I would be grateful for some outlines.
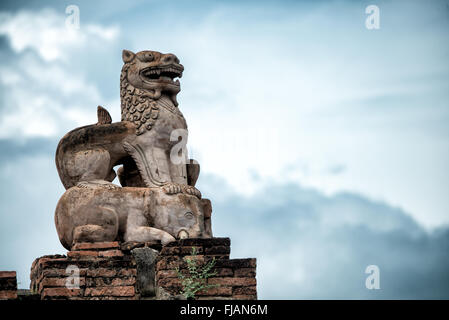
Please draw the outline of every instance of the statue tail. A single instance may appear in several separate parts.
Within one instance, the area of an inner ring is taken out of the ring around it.
[[[101,106],[98,106],[97,109],[97,114],[98,120],[97,125],[106,124],[110,124],[112,123],[112,119],[109,113],[106,109]]]

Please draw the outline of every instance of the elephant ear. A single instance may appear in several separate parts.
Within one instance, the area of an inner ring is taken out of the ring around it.
[[[201,205],[203,210],[204,216],[204,232],[205,230],[204,237],[207,238],[212,238],[213,236],[212,232],[211,219],[212,208],[211,201],[208,199],[201,199]]]
[[[151,226],[153,222],[153,211],[157,204],[156,201],[156,196],[157,196],[154,191],[146,187],[143,196],[144,202],[143,206],[144,210],[144,216],[147,218],[150,225]]]
[[[135,55],[136,54],[131,51],[124,49],[122,52],[122,59],[124,63],[128,63],[132,61],[134,59]]]
[[[212,208],[211,201],[208,199],[201,199],[201,205],[203,209],[205,219],[208,218],[210,219],[211,218]]]

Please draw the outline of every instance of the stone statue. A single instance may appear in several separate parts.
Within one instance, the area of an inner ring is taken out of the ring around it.
[[[176,97],[180,90],[179,80],[172,80],[181,76],[184,68],[174,54],[163,54],[153,51],[141,51],[136,54],[124,49],[122,56],[124,64],[120,78],[122,121],[114,124],[108,112],[102,107],[98,107],[98,124],[73,129],[63,137],[58,145],[56,155],[56,164],[60,178],[66,189],[83,182],[94,182],[98,180],[112,181],[117,176],[112,167],[123,164],[119,171],[119,178],[122,186],[151,187],[158,187],[173,183],[171,190],[179,193],[181,184],[187,193],[199,195],[199,191],[194,188],[199,172],[199,165],[193,160],[174,163],[171,154],[179,136],[174,140],[171,134],[177,130],[187,130],[187,123],[178,108]],[[184,148],[184,157],[188,156]]]
[[[175,238],[198,237],[211,237],[211,225],[210,221],[211,209],[210,201],[206,199],[201,199],[185,193],[169,194],[162,188],[153,188],[119,187],[106,182],[109,187],[96,186],[89,188],[75,186],[66,191],[57,205],[55,216],[55,221],[61,243],[69,250],[75,242],[88,242],[129,241],[146,242],[152,240],[161,240],[162,244],[173,242]]]
[[[99,106],[97,110],[98,123],[81,127],[68,132],[59,142],[56,153],[56,165],[61,181],[67,190],[58,203],[55,214],[55,223],[61,243],[69,250],[75,242],[120,241],[140,241],[160,240],[165,244],[178,238],[195,237],[212,237],[210,220],[211,208],[210,201],[201,197],[201,193],[195,186],[199,173],[199,163],[187,157],[187,124],[178,106],[176,97],[180,90],[180,82],[174,78],[181,77],[184,69],[174,54],[164,54],[154,51],[143,51],[136,53],[123,49],[122,58],[124,63],[120,78],[120,88],[122,121],[113,123],[107,110]],[[111,183],[117,175],[122,187]],[[116,174],[114,167],[118,165],[122,165]]]

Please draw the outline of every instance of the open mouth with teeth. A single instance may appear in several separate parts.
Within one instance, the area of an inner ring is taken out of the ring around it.
[[[182,76],[182,69],[175,65],[170,65],[162,67],[150,67],[145,69],[141,71],[141,75],[144,81],[151,82],[166,83],[174,85],[179,86],[180,83],[178,77],[181,78]]]

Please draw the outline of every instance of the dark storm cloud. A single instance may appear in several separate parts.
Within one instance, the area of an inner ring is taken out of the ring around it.
[[[57,139],[45,138],[31,138],[27,139],[22,139],[18,140],[12,139],[0,139],[0,163],[8,161],[13,161],[18,158],[25,156],[33,157],[37,155],[45,155],[45,156],[54,154],[58,141]]]
[[[359,195],[348,193],[328,197],[317,191],[306,189],[294,184],[286,185],[275,184],[249,197],[228,194],[219,201],[214,202],[213,222],[216,236],[231,236],[233,257],[243,257],[254,256],[258,258],[258,279],[260,298],[278,298],[291,299],[295,298],[378,299],[434,299],[449,298],[449,228],[444,228],[428,233],[404,211],[380,202],[376,202]],[[365,286],[365,268],[369,265],[379,265],[381,276],[381,290],[368,290]],[[214,183],[203,181],[203,195],[219,200],[218,190],[226,189],[223,182],[215,179]]]

